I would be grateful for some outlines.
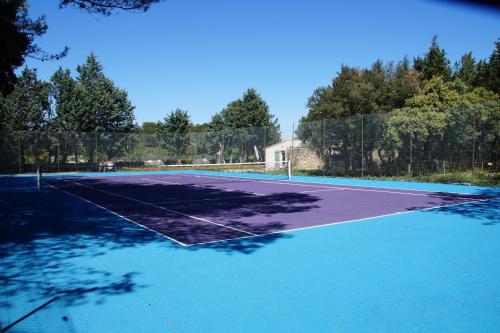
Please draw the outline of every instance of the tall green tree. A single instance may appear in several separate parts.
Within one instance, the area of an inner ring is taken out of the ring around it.
[[[134,125],[134,108],[128,98],[127,92],[116,87],[113,82],[104,75],[102,66],[97,60],[95,55],[91,53],[87,58],[86,63],[77,67],[78,76],[77,79],[83,90],[82,102],[80,107],[77,111],[78,122],[81,130],[86,131],[126,131],[132,129]]]
[[[47,26],[44,15],[34,19],[30,18],[28,11],[29,6],[27,0],[1,0],[0,5],[0,44],[2,48],[2,55],[0,58],[0,94],[8,94],[13,88],[16,81],[15,70],[23,64],[26,57],[44,60],[60,59],[66,55],[68,51],[67,47],[60,53],[51,55],[46,53],[35,43],[35,39],[45,34],[47,30]]]
[[[400,108],[405,105],[405,101],[415,95],[419,91],[421,83],[418,77],[418,73],[410,65],[409,59],[405,56],[396,66],[389,78],[387,90],[387,96],[388,100],[387,105],[385,108],[387,111],[391,111],[395,108]]]
[[[466,84],[470,86],[473,86],[477,76],[477,69],[476,62],[472,54],[472,52],[468,52],[462,56],[460,60],[455,64],[455,68],[453,77],[459,79]]]
[[[379,114],[390,111],[396,107],[401,107],[407,98],[411,97],[418,91],[420,82],[414,70],[410,68],[408,60],[406,58],[395,67],[391,63],[384,65],[380,60],[375,62],[369,69],[359,69],[346,66],[342,66],[340,72],[330,86],[317,88],[308,101],[308,114],[301,119],[296,133],[300,139],[310,145],[324,162],[326,168],[335,168],[341,161],[345,171],[354,171],[361,167],[360,164],[374,164],[372,152],[383,129],[383,118]]]
[[[3,126],[9,129],[18,130],[31,131],[40,130],[46,128],[52,116],[51,107],[49,97],[50,89],[50,85],[46,82],[39,80],[35,69],[30,69],[26,67],[23,70],[17,82],[14,86],[14,90],[4,100],[3,106],[4,108],[4,121]]]
[[[99,157],[110,159],[120,154],[123,150],[127,148],[127,144],[122,141],[126,139],[121,135],[121,140],[117,140],[116,135],[105,134],[111,132],[129,131],[134,128],[134,108],[128,98],[127,92],[116,87],[112,81],[104,75],[102,66],[97,60],[96,56],[92,53],[86,58],[86,63],[77,67],[78,76],[77,81],[81,89],[81,95],[75,113],[76,122],[79,131],[92,133],[87,133],[84,138],[87,146],[89,161],[94,163],[96,150],[104,151],[105,155]]]
[[[225,157],[226,151],[229,155],[229,162],[233,162],[233,155],[237,156],[239,162],[245,162],[249,160],[262,160],[264,148],[268,145],[278,142],[281,138],[280,128],[276,117],[270,113],[269,107],[265,101],[258,93],[255,89],[248,89],[241,98],[230,103],[219,113],[213,117],[209,125],[212,131],[224,131],[223,135],[214,133],[213,137],[219,141],[215,144],[218,148],[216,155],[219,162],[225,161]]]
[[[173,154],[177,164],[182,164],[182,157],[190,143],[190,137],[189,132],[192,126],[188,112],[180,109],[177,109],[166,116],[163,122],[158,122],[157,127],[158,131],[158,135],[164,142],[168,151]]]
[[[445,80],[451,80],[451,74],[450,61],[447,59],[445,50],[440,48],[437,42],[437,36],[434,36],[432,40],[431,45],[427,52],[422,59],[421,57],[414,58],[414,66],[416,70],[420,72],[423,80],[429,80],[435,76],[441,76]]]
[[[70,70],[59,68],[52,76],[50,80],[51,84],[51,95],[54,101],[55,107],[55,126],[58,131],[71,131],[80,129],[76,112],[81,105],[79,105],[79,97],[81,97],[81,93],[80,88],[75,80],[72,78]]]
[[[22,170],[26,162],[26,157],[28,154],[34,158],[33,162],[38,163],[41,158],[41,153],[42,149],[46,148],[47,141],[42,140],[44,137],[35,131],[46,129],[51,120],[52,115],[49,97],[50,89],[50,85],[46,82],[39,80],[35,69],[24,68],[12,92],[7,96],[2,98],[1,106],[2,122],[1,126],[10,130],[25,131],[31,132],[20,132],[17,136],[18,153]],[[2,158],[8,158],[6,153]]]
[[[487,80],[486,88],[495,93],[500,94],[500,40],[495,42],[495,48],[489,58],[489,61],[486,67],[486,82]]]
[[[50,80],[51,84],[51,96],[54,103],[55,117],[52,128],[57,132],[57,140],[54,154],[59,162],[66,163],[69,155],[71,154],[75,156],[75,160],[78,164],[79,148],[78,141],[80,135],[75,131],[82,130],[79,122],[78,111],[83,108],[82,102],[83,94],[83,89],[71,75],[70,70],[60,68],[52,75]]]

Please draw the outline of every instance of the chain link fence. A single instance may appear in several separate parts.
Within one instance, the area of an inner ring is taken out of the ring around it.
[[[38,165],[46,172],[106,171],[110,169],[128,170],[145,169],[158,169],[165,165],[178,164],[200,164],[264,162],[264,151],[267,146],[277,142],[281,139],[277,127],[262,127],[258,128],[246,128],[214,132],[172,134],[168,133],[162,134],[89,132],[23,131],[0,131],[0,173],[26,173],[35,172]]]
[[[90,132],[58,132],[49,130],[33,132],[19,131],[0,131],[0,173],[23,173],[34,172],[39,164],[45,172],[60,172],[152,169],[160,169],[164,165],[264,162],[267,154],[268,159],[291,159],[293,172],[317,175],[348,176],[410,176],[478,170],[499,172],[500,158],[500,112],[484,108],[483,112],[452,110],[454,112],[425,112],[417,114],[396,112],[367,114],[335,119],[324,119],[313,122],[300,122],[294,132],[293,139],[280,142],[281,136],[276,127],[245,128],[221,131],[172,134],[166,133],[148,134],[137,132],[130,133]],[[272,151],[281,146],[282,151]],[[267,147],[270,153],[266,154]]]
[[[301,122],[295,132],[296,137],[303,143],[300,148],[293,148],[298,152],[309,149],[321,161],[309,164],[322,166],[315,169],[306,168],[309,174],[345,176],[409,176],[477,170],[488,171],[499,171],[500,153],[500,123],[498,114],[494,117],[478,117],[474,119],[452,119],[447,119],[448,114],[428,114],[418,115],[419,119],[411,115],[398,113],[377,113],[334,119],[325,119],[314,122]],[[301,161],[292,158],[292,167],[297,172],[301,170],[298,164],[304,164],[303,157]],[[302,152],[302,156],[308,155]]]

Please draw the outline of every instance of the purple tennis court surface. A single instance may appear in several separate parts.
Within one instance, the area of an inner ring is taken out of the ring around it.
[[[370,218],[422,209],[429,209],[481,200],[485,197],[458,194],[365,187],[344,186],[228,177],[207,175],[179,174],[148,175],[133,176],[45,178],[46,183],[66,192],[97,205],[183,245],[193,245],[249,237]]]

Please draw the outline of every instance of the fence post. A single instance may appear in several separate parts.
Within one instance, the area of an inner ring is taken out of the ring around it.
[[[98,171],[99,171],[99,167],[97,162],[98,146],[97,135],[97,131],[95,131],[94,134],[95,146],[95,150],[93,155],[93,159],[92,163],[94,164],[94,168]]]
[[[60,132],[58,132],[57,137],[57,167],[59,173],[60,171]]]
[[[408,176],[411,177],[412,175],[412,166],[413,162],[412,155],[412,133],[410,133],[410,147],[409,145],[410,152],[409,150],[410,159],[408,167]]]
[[[264,162],[267,162],[266,160],[266,156],[267,140],[267,126],[265,126],[263,127],[264,131],[263,146],[264,144],[263,150],[263,154],[264,154],[263,158]],[[267,167],[267,163],[266,164],[266,169]]]
[[[126,133],[125,135],[127,135],[127,148],[129,163],[129,168],[132,168],[132,162],[130,146],[130,133]]]
[[[294,151],[294,147],[295,127],[293,122],[292,125],[292,135],[291,148],[290,153],[288,158],[289,168],[290,169],[289,173],[291,174],[291,165],[293,157]]]
[[[323,176],[325,175],[326,161],[325,153],[326,141],[326,135],[325,126],[326,120],[327,119],[323,118],[323,124],[322,135],[323,143],[322,147],[323,157],[323,162],[324,164],[322,170],[323,168]]]
[[[361,114],[361,177],[364,177],[364,116],[365,115]]]
[[[21,175],[22,171],[22,167],[21,150],[21,138],[19,134],[18,135],[18,158],[19,172]]]

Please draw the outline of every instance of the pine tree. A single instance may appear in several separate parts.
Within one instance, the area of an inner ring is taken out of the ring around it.
[[[51,120],[52,115],[49,97],[50,85],[46,82],[39,80],[35,69],[24,68],[13,90],[10,94],[3,98],[1,103],[3,123],[1,126],[11,130],[28,131],[39,131],[47,128]],[[46,142],[40,142],[42,136],[37,133],[26,133],[20,133],[17,139],[20,144],[18,153],[22,169],[24,169],[27,147],[31,148],[32,154],[37,164],[40,160],[40,153]]]
[[[490,90],[496,93],[500,93],[500,40],[495,42],[495,49],[489,58],[489,61],[486,67],[486,87]]]
[[[428,51],[423,58],[417,57],[414,61],[414,68],[419,72],[420,72],[423,80],[429,80],[435,76],[441,76],[445,81],[450,80],[451,76],[450,61],[446,58],[446,54],[445,50],[440,48],[437,42],[437,36],[434,36],[432,40],[431,46]]]
[[[92,52],[87,58],[86,63],[77,67],[78,76],[77,81],[81,88],[79,92],[80,97],[74,113],[76,118],[75,122],[81,131],[95,133],[85,135],[85,139],[88,152],[89,162],[95,162],[95,154],[97,149],[104,153],[108,159],[119,154],[126,146],[123,142],[116,140],[115,136],[107,134],[99,134],[105,132],[128,131],[134,127],[134,108],[128,98],[127,92],[116,87],[113,82],[104,75],[102,66],[97,60],[95,55]]]
[[[477,69],[474,57],[473,58],[472,52],[468,52],[461,57],[460,61],[455,64],[454,77],[459,79],[465,83],[470,86],[474,86],[474,81],[477,75]]]
[[[14,86],[14,90],[5,99],[3,105],[5,122],[4,126],[10,129],[17,130],[32,131],[46,128],[52,115],[49,97],[50,85],[46,82],[39,80],[35,69],[30,69],[26,67],[22,72],[17,82]]]
[[[60,67],[51,77],[51,95],[55,103],[55,128],[60,131],[70,131],[79,129],[75,112],[78,108],[78,89],[77,82],[71,77],[71,73],[69,69],[64,70]]]
[[[116,87],[113,82],[104,76],[102,66],[97,60],[92,52],[87,59],[85,64],[77,67],[78,76],[77,80],[83,89],[82,94],[82,101],[77,112],[77,117],[81,131],[123,131],[133,129],[134,113],[133,115],[134,108],[128,98],[127,92]]]
[[[232,162],[233,158],[233,153],[237,155],[240,162],[244,162],[251,158],[257,160],[262,160],[263,156],[263,148],[268,145],[278,142],[281,138],[280,128],[277,120],[274,115],[270,113],[269,107],[262,97],[258,93],[255,89],[250,88],[245,92],[241,98],[231,102],[218,114],[213,117],[209,125],[211,129],[218,130],[230,130],[223,136],[217,136],[218,140],[218,151],[217,159],[220,161],[224,160],[223,154],[226,150],[229,154],[229,161]]]
[[[165,142],[168,151],[169,151],[174,155],[177,164],[182,164],[182,156],[190,142],[189,132],[192,125],[190,119],[188,112],[178,108],[174,111],[173,111],[165,117],[163,122],[158,122],[157,126],[158,132],[158,136]]]

